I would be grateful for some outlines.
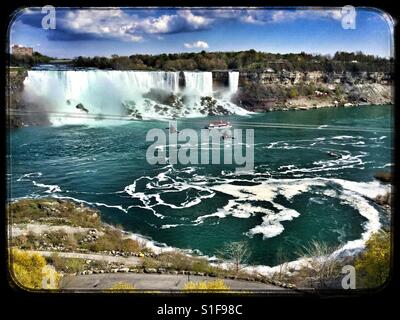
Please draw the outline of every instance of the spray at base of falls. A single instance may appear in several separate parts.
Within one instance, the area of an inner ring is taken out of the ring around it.
[[[28,75],[24,82],[24,101],[42,106],[48,113],[51,122],[56,125],[71,124],[79,124],[98,121],[109,116],[122,117],[127,120],[132,119],[168,119],[182,117],[200,117],[210,115],[223,115],[232,114],[245,115],[250,113],[229,101],[238,89],[239,72],[229,72],[229,86],[218,90],[213,90],[212,72],[183,72],[184,80],[184,86],[180,85],[180,72],[148,71],[112,71],[96,70],[78,71],[74,70],[62,71],[34,71],[28,71]]]

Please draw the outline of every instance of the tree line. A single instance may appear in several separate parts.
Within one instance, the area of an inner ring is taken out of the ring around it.
[[[204,71],[221,70],[258,71],[270,70],[277,71],[300,71],[305,72],[309,71],[342,72],[346,71],[355,72],[393,72],[393,58],[389,59],[357,52],[337,52],[333,55],[309,54],[304,52],[284,54],[263,52],[252,50],[234,52],[209,52],[203,51],[196,53],[181,53],[152,55],[148,54],[136,54],[128,56],[113,55],[109,57],[86,57],[80,56],[72,59],[71,65],[76,68],[92,68],[118,70],[163,70],[167,71],[194,70]],[[53,58],[34,52],[32,56],[9,56],[10,65],[29,67],[39,64],[49,63]]]
[[[33,52],[32,56],[26,55],[18,55],[10,54],[8,57],[9,61],[9,65],[13,66],[22,67],[31,67],[40,64],[46,64],[50,62],[54,58],[49,57],[38,52]]]
[[[196,70],[203,71],[222,70],[257,71],[271,69],[274,71],[314,71],[337,72],[349,71],[354,72],[366,71],[369,72],[392,72],[393,60],[371,55],[367,55],[360,52],[351,53],[347,52],[336,52],[333,56],[329,55],[309,54],[302,52],[298,54],[293,53],[287,54],[276,54],[251,50],[246,51],[234,52],[210,52],[202,51],[198,53],[182,53],[153,55],[145,54],[138,54],[127,56],[122,56],[114,55],[110,58],[104,57],[85,57],[79,56],[72,61],[74,67],[83,68],[89,67],[103,69],[128,70],[163,70],[167,71]]]

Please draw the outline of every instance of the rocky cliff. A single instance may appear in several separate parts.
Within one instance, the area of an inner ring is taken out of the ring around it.
[[[261,72],[241,72],[239,79],[239,91],[235,98],[235,103],[249,110],[258,111],[268,111],[295,108],[303,109],[308,108],[330,106],[345,106],[369,104],[393,104],[392,79],[391,73],[375,72],[345,72],[341,73],[316,71],[314,72],[286,72],[288,71],[275,72],[271,69]],[[217,75],[221,78],[223,75]]]
[[[21,69],[9,70],[9,75],[6,93],[7,109],[7,119],[6,123],[8,127],[13,128],[35,125],[46,125],[50,123],[47,116],[39,106],[28,104],[23,98],[24,81],[27,76],[27,71]]]

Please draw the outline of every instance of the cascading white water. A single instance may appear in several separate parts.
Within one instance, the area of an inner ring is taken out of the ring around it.
[[[229,92],[232,94],[236,93],[238,89],[239,79],[239,72],[235,71],[229,71],[228,75],[229,79]]]
[[[28,75],[24,82],[24,98],[29,102],[41,105],[49,114],[54,124],[84,123],[97,120],[96,115],[107,118],[108,115],[123,116],[131,116],[138,119],[147,118],[169,118],[183,116],[187,117],[206,116],[205,112],[201,109],[200,98],[204,96],[213,96],[212,77],[212,72],[184,72],[185,82],[185,88],[179,88],[179,72],[148,71],[109,71],[97,70],[77,71],[73,70],[63,71],[46,71],[37,70],[28,71]],[[247,114],[245,110],[231,103],[230,98],[232,93],[237,90],[238,73],[229,73],[230,86],[223,99],[218,100],[218,104],[230,113]],[[186,103],[171,103],[171,97]],[[70,119],[64,115],[56,115],[61,113],[71,113]]]
[[[212,96],[213,92],[212,79],[212,72],[192,72],[184,71],[185,81],[185,91],[196,95],[205,96]]]

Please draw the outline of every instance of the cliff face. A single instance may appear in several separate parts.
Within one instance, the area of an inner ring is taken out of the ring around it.
[[[276,72],[271,70],[263,72],[241,72],[239,79],[239,91],[235,98],[235,102],[244,108],[255,111],[267,111],[294,108],[301,108],[299,109],[328,106],[338,106],[342,105],[346,106],[368,104],[389,104],[393,103],[392,85],[392,79],[391,74],[380,72],[345,72],[341,73],[316,71],[314,72]]]
[[[316,71],[310,72],[292,72],[284,71],[276,72],[272,71],[256,72],[241,72],[239,80],[240,85],[245,85],[249,82],[256,83],[261,85],[274,84],[282,84],[286,85],[307,84],[317,83],[336,84],[346,83],[353,84],[364,84],[369,83],[390,84],[391,80],[391,74],[380,72],[345,72],[341,73]]]
[[[27,76],[27,71],[23,70],[10,70],[9,76],[9,80],[7,88],[7,102],[8,100],[7,109],[7,126],[11,128],[15,128],[34,125],[45,125],[50,124],[47,115],[42,111],[41,111],[39,106],[34,106],[24,101],[23,97],[24,81]]]

